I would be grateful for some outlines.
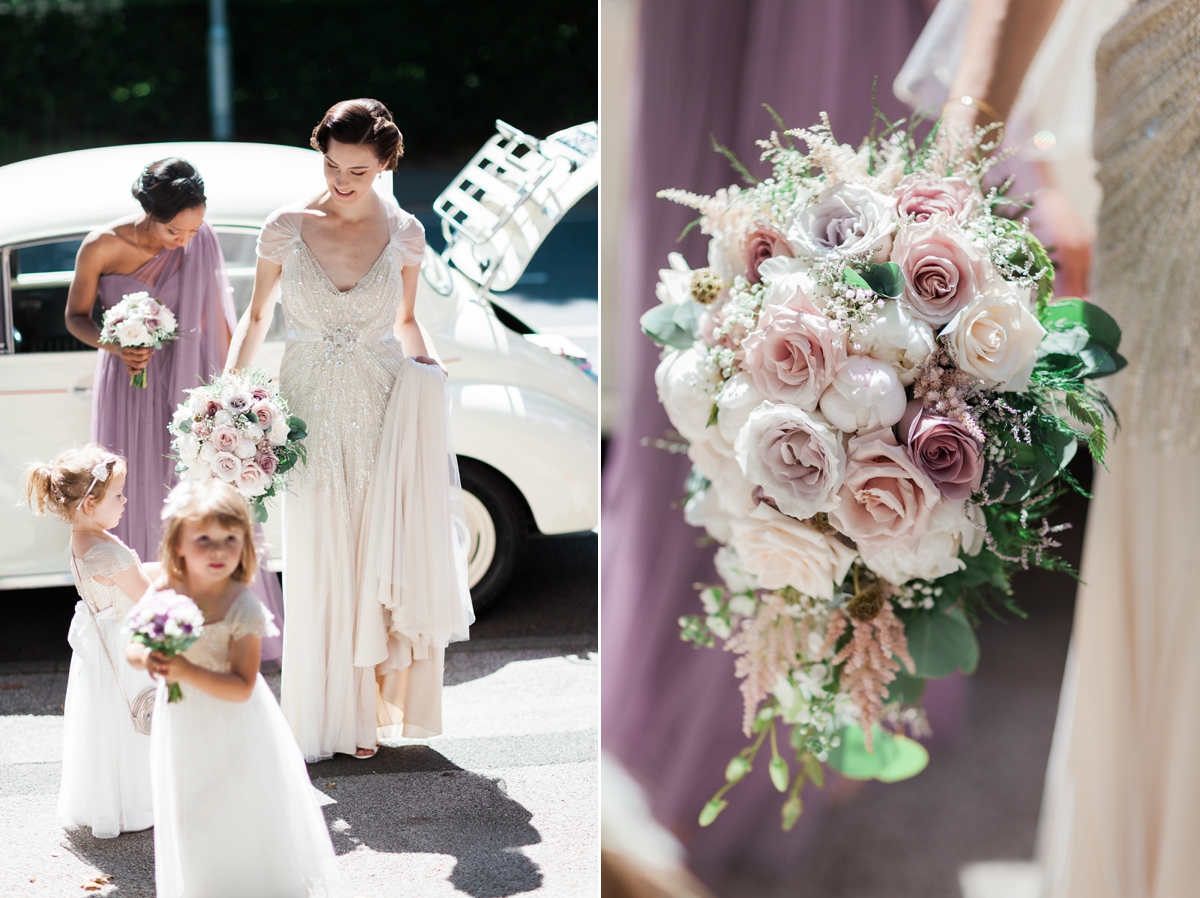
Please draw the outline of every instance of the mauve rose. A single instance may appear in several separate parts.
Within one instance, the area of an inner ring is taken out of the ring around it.
[[[220,410],[220,405],[214,400],[209,399],[205,403],[204,408],[202,413],[207,417],[214,417]]]
[[[211,467],[215,476],[226,482],[233,482],[239,478],[242,468],[242,463],[234,454],[227,452],[218,452],[211,463]]]
[[[870,250],[875,252],[874,261],[886,262],[896,224],[894,213],[895,200],[859,185],[843,183],[828,189],[797,215],[788,232],[789,241],[803,253],[817,258],[834,253],[853,255]]]
[[[148,316],[143,319],[144,326],[151,332],[158,330],[161,324],[161,322],[159,318],[155,316]]]
[[[260,427],[269,431],[275,419],[275,410],[272,403],[260,400],[255,403],[251,410],[258,422]]]
[[[818,413],[808,414],[793,406],[764,402],[751,413],[736,442],[735,455],[748,480],[760,487],[764,501],[769,501],[781,512],[801,520],[808,519],[818,512],[833,510],[839,504],[837,495],[845,467],[845,453],[839,436]]]
[[[227,390],[222,397],[222,401],[226,409],[235,415],[243,414],[250,408],[252,401],[250,394],[244,391],[235,388]]]
[[[271,392],[266,386],[256,386],[251,388],[250,393],[251,397],[257,402],[265,400],[271,397]]]
[[[934,325],[945,325],[989,284],[993,276],[991,264],[983,250],[972,242],[969,236],[943,214],[937,214],[922,223],[908,226],[897,236],[893,247],[892,260],[900,266],[906,281],[904,297],[916,317]]]
[[[802,293],[798,293],[784,304],[765,308],[754,331],[742,343],[744,357],[740,363],[762,393],[769,399],[794,405],[806,411],[812,411],[847,356],[842,339],[831,330],[829,321]]]
[[[759,270],[759,265],[766,260],[779,256],[793,257],[793,252],[784,235],[772,228],[764,225],[758,225],[746,235],[744,242],[745,277],[752,284],[760,283],[762,279]]]
[[[927,221],[931,217],[940,213],[962,221],[969,216],[975,205],[972,188],[965,179],[955,177],[941,178],[933,177],[927,174],[915,173],[905,177],[892,193],[897,198],[897,213],[901,218],[910,217],[919,223]]]
[[[921,399],[909,401],[899,427],[900,436],[907,446],[914,462],[937,486],[942,496],[951,500],[968,499],[980,486],[983,472],[982,447],[960,422],[925,412]]]
[[[940,498],[936,485],[916,466],[905,447],[898,444],[889,427],[850,439],[847,449],[846,473],[839,495],[841,503],[829,516],[830,523],[861,546],[896,544],[916,551],[922,537],[930,528],[931,513]]]
[[[274,454],[268,450],[263,449],[259,452],[255,458],[255,462],[267,476],[273,476],[278,468],[278,460]]]
[[[211,440],[219,452],[233,452],[238,446],[242,440],[241,434],[237,428],[226,425],[215,428],[211,435]]]

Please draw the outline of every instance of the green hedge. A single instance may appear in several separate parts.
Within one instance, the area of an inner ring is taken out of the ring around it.
[[[389,104],[403,132],[409,157],[416,163],[459,162],[491,134],[496,117],[538,135],[597,117],[597,5],[594,0],[523,0],[519,4],[427,0],[227,0],[234,59],[235,139],[304,146],[321,113],[339,99],[369,95]],[[210,137],[207,86],[207,1],[199,0],[0,0],[0,164],[51,152],[111,144]]]

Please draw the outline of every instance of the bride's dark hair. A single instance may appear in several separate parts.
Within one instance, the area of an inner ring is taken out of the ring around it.
[[[339,102],[329,109],[321,121],[313,130],[310,143],[313,148],[323,153],[327,152],[330,140],[352,145],[369,145],[376,156],[384,165],[385,170],[395,170],[398,161],[403,155],[403,137],[393,119],[392,114],[382,102],[367,97]]]
[[[158,221],[169,222],[182,211],[206,204],[204,182],[197,170],[186,160],[176,157],[171,157],[148,164],[138,176],[130,190],[148,216]]]

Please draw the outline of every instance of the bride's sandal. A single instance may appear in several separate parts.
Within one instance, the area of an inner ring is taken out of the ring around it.
[[[377,754],[378,748],[358,748],[354,754],[353,757],[360,760],[366,760],[374,757]]]

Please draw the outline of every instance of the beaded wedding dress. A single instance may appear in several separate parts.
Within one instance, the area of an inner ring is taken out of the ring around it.
[[[1088,520],[1074,628],[1044,798],[1039,845],[1047,898],[1178,898],[1200,890],[1200,768],[1195,757],[1200,738],[1200,552],[1200,254],[1197,149],[1200,142],[1200,6],[1199,0],[1145,0],[1133,6],[1102,40],[1096,57],[1097,97],[1094,149],[1103,190],[1093,275],[1094,299],[1121,323],[1128,368],[1105,385],[1119,412],[1122,428],[1109,451],[1107,471],[1098,468]]]
[[[415,218],[389,201],[390,242],[358,284],[343,292],[334,286],[301,236],[307,202],[277,209],[268,219],[259,240],[258,255],[282,265],[282,301],[287,327],[280,388],[294,414],[306,421],[308,461],[294,468],[284,504],[284,592],[285,616],[281,706],[307,761],[375,746],[379,735],[430,736],[441,732],[441,690],[445,644],[465,638],[473,616],[466,581],[466,542],[456,464],[449,440],[449,393],[441,370],[407,360],[393,330],[402,291],[401,268],[422,263],[425,230]]]
[[[165,681],[158,686],[150,745],[150,765],[155,817],[155,873],[157,898],[306,898],[329,895],[337,880],[335,855],[326,824],[302,758],[275,698],[259,673],[250,696],[245,702],[226,701],[184,683],[182,700],[168,702]],[[223,620],[206,622],[198,640],[183,655],[191,662],[219,673],[230,672],[230,643],[251,634],[261,639],[277,631],[256,595],[247,589],[233,602]]]

